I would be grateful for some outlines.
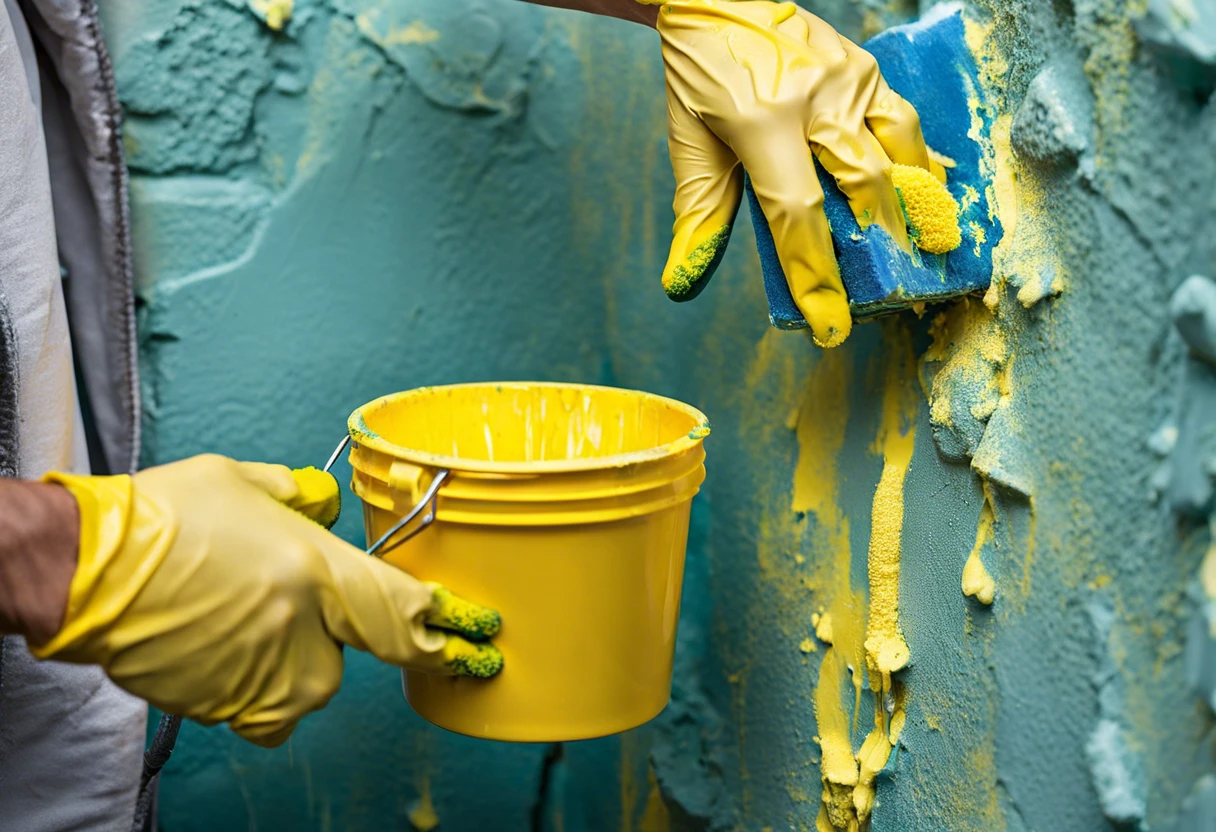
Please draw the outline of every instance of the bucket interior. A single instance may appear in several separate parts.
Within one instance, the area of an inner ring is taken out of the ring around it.
[[[526,465],[533,471],[547,463],[588,463],[596,466],[629,464],[635,458],[665,453],[700,440],[709,429],[705,418],[698,410],[673,400],[641,392],[583,385],[518,383],[459,385],[419,389],[386,397],[364,407],[351,418],[352,435],[360,442],[399,457],[417,457],[495,465]]]

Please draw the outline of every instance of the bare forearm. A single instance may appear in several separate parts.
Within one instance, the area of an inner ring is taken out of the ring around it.
[[[61,626],[65,611],[69,587],[76,567],[79,538],[79,510],[72,495],[60,486],[0,478],[0,632],[22,634],[36,643],[48,640]]]
[[[580,11],[640,23],[651,27],[655,26],[659,9],[658,5],[647,5],[634,0],[528,0],[536,4]]]

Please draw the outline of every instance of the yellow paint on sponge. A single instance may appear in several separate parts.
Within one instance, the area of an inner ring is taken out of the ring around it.
[[[959,205],[946,187],[931,172],[919,167],[895,164],[891,170],[891,177],[901,199],[908,222],[910,236],[919,248],[932,254],[943,254],[958,248],[962,240],[959,222]]]

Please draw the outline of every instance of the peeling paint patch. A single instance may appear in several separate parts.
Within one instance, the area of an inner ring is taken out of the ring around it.
[[[1146,782],[1143,761],[1133,745],[1123,724],[1124,688],[1113,652],[1117,649],[1113,641],[1116,619],[1115,611],[1105,599],[1096,598],[1087,606],[1094,633],[1094,656],[1098,665],[1093,682],[1098,694],[1099,717],[1089,735],[1085,748],[1092,783],[1097,793],[1104,815],[1115,823],[1140,829],[1146,816]]]
[[[1139,827],[1144,819],[1146,811],[1142,765],[1128,744],[1126,733],[1118,723],[1109,719],[1101,719],[1095,727],[1086,745],[1086,751],[1094,784],[1105,815],[1115,823]]]
[[[183,6],[166,30],[133,43],[116,71],[126,110],[125,139],[129,164],[134,171],[159,174],[175,172],[221,173],[258,156],[257,142],[252,129],[255,103],[260,93],[270,86],[273,72],[269,35],[252,17],[238,9],[215,1],[202,0]]]

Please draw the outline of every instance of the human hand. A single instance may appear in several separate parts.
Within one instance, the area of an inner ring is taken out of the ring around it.
[[[816,157],[841,188],[862,228],[878,222],[905,250],[911,250],[904,215],[890,174],[893,163],[926,169],[944,182],[944,169],[930,160],[915,109],[889,88],[870,54],[836,33],[826,22],[792,4],[752,0],[678,0],[662,4],[657,23],[666,68],[670,155],[676,182],[674,239],[663,276],[664,290],[677,301],[692,299],[702,290],[723,255],[740,202],[745,168],[766,216],[794,300],[821,346],[836,346],[850,334],[852,319],[832,247],[831,231],[823,211],[823,194],[813,161]]]
[[[340,686],[343,665],[342,644],[370,652],[384,661],[415,670],[488,677],[501,670],[502,654],[486,642],[501,626],[497,612],[460,600],[435,584],[426,584],[346,543],[286,506],[295,504],[319,517],[328,511],[326,475],[301,478],[283,466],[236,462],[220,456],[200,456],[125,477],[84,477],[53,473],[45,479],[64,485],[78,501],[81,520],[79,555],[62,627],[47,642],[31,646],[38,658],[100,664],[117,684],[163,710],[210,724],[226,722],[246,740],[269,747],[283,743],[303,716],[325,706]]]

